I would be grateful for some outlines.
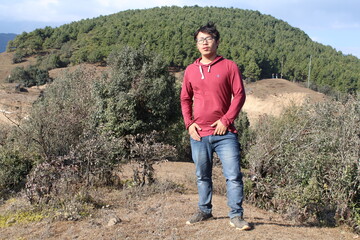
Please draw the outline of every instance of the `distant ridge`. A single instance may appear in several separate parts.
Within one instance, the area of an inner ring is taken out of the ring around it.
[[[3,52],[7,51],[6,50],[7,43],[11,40],[16,39],[14,38],[18,35],[17,34],[9,33],[0,33],[0,53]]]

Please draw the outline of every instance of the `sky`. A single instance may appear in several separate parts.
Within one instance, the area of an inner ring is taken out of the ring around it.
[[[192,6],[197,5],[203,7],[208,6],[225,7],[229,7],[252,10],[256,10],[264,14],[270,15],[304,31],[313,40],[322,44],[331,46],[346,55],[350,54],[360,58],[360,0],[220,0],[132,0],[0,0],[0,33],[14,33],[19,34],[23,32],[30,32],[38,28],[43,28],[47,26],[55,27],[83,19],[93,18],[131,9],[145,9],[164,6]]]

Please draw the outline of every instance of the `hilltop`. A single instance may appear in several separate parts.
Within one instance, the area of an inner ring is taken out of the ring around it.
[[[55,68],[82,63],[96,63],[105,65],[109,54],[112,50],[126,46],[145,49],[162,55],[168,65],[175,67],[183,68],[199,56],[194,45],[193,34],[194,30],[209,21],[214,21],[221,34],[221,42],[219,50],[219,54],[236,62],[247,80],[255,80],[269,78],[274,74],[278,73],[286,79],[304,82],[308,79],[309,61],[311,56],[311,88],[323,91],[330,89],[347,93],[359,91],[360,85],[360,60],[352,55],[345,55],[331,47],[320,44],[311,40],[305,32],[269,15],[255,11],[230,8],[206,7],[177,7],[173,6],[140,10],[129,10],[106,16],[83,20],[63,25],[57,28],[48,27],[19,35],[15,40],[10,42],[9,46],[17,55],[26,57],[39,54],[43,57],[40,65]]]

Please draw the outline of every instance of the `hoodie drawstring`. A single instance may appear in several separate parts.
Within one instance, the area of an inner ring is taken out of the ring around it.
[[[199,65],[200,72],[202,77],[200,78],[203,79],[205,78],[203,72],[202,67],[203,66]]]
[[[202,77],[201,78],[201,79],[205,79],[205,77],[203,73],[203,70],[201,65],[199,65],[199,69]],[[211,65],[209,65],[208,68],[208,73],[210,73]]]

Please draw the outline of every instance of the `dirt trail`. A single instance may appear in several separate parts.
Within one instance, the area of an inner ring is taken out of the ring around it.
[[[172,162],[165,162],[156,166],[157,178],[163,181],[169,179],[184,186],[187,190],[183,193],[175,193],[167,192],[143,198],[131,198],[131,202],[128,202],[122,192],[117,190],[99,190],[98,196],[110,206],[99,210],[91,217],[78,221],[57,221],[53,222],[44,220],[40,222],[29,224],[20,224],[5,228],[0,228],[0,239],[14,240],[19,239],[42,239],[46,240],[71,239],[95,240],[128,239],[135,240],[139,239],[218,240],[240,239],[245,240],[335,240],[359,239],[358,235],[352,233],[343,227],[329,228],[310,227],[299,224],[290,219],[285,220],[281,215],[259,209],[249,204],[244,203],[245,217],[252,225],[253,229],[245,232],[236,230],[230,226],[227,215],[228,209],[225,196],[218,194],[213,195],[214,219],[194,225],[185,225],[186,220],[196,211],[197,197],[193,173],[194,167],[192,163]],[[221,174],[221,169],[216,167],[214,173],[214,184],[219,188],[225,184]],[[112,226],[108,226],[108,220],[115,217],[120,218],[121,222]],[[6,208],[11,203],[7,203],[0,207],[0,211]]]

